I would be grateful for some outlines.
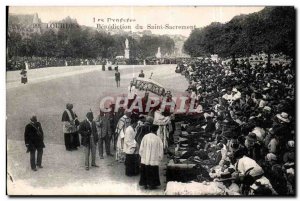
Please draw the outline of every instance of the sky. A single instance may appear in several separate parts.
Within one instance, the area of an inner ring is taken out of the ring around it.
[[[147,30],[147,25],[149,24],[158,26],[167,24],[177,26],[195,26],[198,28],[208,25],[213,22],[220,22],[222,23],[230,21],[234,16],[242,14],[247,14],[260,11],[264,8],[260,6],[254,7],[237,6],[233,7],[225,6],[216,7],[210,6],[211,7],[180,6],[176,7],[172,6],[157,7],[153,6],[145,7],[121,6],[99,7],[70,7],[72,6],[64,7],[23,7],[9,7],[9,13],[18,14],[31,14],[38,13],[39,18],[41,18],[42,22],[47,23],[60,20],[68,16],[72,18],[76,18],[79,24],[93,27],[97,27],[97,23],[93,21],[99,19],[104,19],[104,22],[98,22],[98,24],[105,25],[110,25],[114,24],[119,25],[121,24],[126,25],[131,25],[133,31],[137,31],[135,28],[136,24],[143,25],[143,30]],[[157,34],[180,34],[186,36],[190,35],[191,29],[179,29],[175,30],[165,29],[151,29],[152,33]],[[118,19],[122,18],[125,19],[129,18],[136,20],[133,22],[126,23],[107,22],[107,18]]]

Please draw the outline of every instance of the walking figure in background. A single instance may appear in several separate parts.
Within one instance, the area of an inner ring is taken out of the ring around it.
[[[77,126],[79,126],[79,121],[78,121],[76,113],[72,110],[73,108],[73,104],[67,102],[65,111],[64,111],[62,116],[63,128],[64,137],[65,145],[67,151],[77,150],[77,147],[80,146],[78,131]]]
[[[26,125],[25,130],[24,136],[25,140],[25,144],[27,148],[27,152],[30,152],[30,160],[31,168],[33,171],[37,171],[37,170],[36,166],[43,169],[42,162],[43,148],[45,148],[44,140],[44,136],[42,128],[40,122],[37,121],[37,117],[34,115],[30,118],[31,122],[30,123]],[[37,151],[37,160],[35,160],[36,156],[35,156]]]
[[[137,76],[143,78],[145,77],[145,73],[144,75],[143,70],[142,69],[139,75]]]
[[[24,69],[22,69],[20,73],[21,75],[21,83],[26,84],[28,80],[27,77],[27,71]]]
[[[128,87],[128,91],[127,95],[128,99],[128,107],[129,109],[137,96],[137,90],[134,84],[133,85],[133,81],[130,81],[130,85]]]
[[[95,164],[96,156],[96,148],[98,140],[98,135],[95,121],[93,119],[93,114],[92,112],[88,112],[86,115],[87,120],[86,118],[83,122],[80,123],[79,130],[80,135],[81,133],[82,139],[82,145],[84,146],[85,162],[85,169],[88,170],[89,170],[89,160],[90,154],[92,159],[91,162],[91,166],[94,167],[100,167]]]
[[[117,88],[120,87],[120,71],[119,73],[118,69],[114,70],[117,71],[115,73],[115,77]]]

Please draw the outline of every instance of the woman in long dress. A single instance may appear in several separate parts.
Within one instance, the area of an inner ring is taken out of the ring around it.
[[[26,84],[27,82],[27,71],[24,69],[23,68],[20,74],[21,74],[21,83]]]

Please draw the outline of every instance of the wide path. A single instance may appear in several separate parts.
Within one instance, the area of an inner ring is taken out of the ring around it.
[[[25,85],[20,84],[19,72],[7,72],[7,106],[6,110],[7,118],[6,128],[7,146],[7,170],[13,181],[9,180],[8,193],[25,194],[128,194],[135,195],[162,194],[164,189],[164,183],[163,168],[165,168],[165,160],[161,165],[161,178],[162,188],[152,191],[141,189],[137,184],[140,177],[126,177],[124,173],[124,164],[116,163],[113,158],[106,158],[102,161],[97,156],[97,162],[101,167],[85,172],[83,164],[83,151],[81,147],[79,151],[69,152],[64,151],[61,120],[61,116],[67,102],[74,103],[74,110],[77,114],[80,120],[83,120],[87,111],[91,109],[97,114],[100,100],[106,95],[114,94],[115,95],[126,94],[128,85],[131,79],[137,76],[142,68],[147,78],[153,73],[152,79],[160,83],[174,94],[183,92],[187,86],[187,82],[183,76],[175,73],[175,65],[154,65],[152,66],[120,66],[121,78],[121,88],[115,88],[114,71],[102,71],[100,66],[46,68],[42,69],[30,70],[28,74],[29,79],[29,83]],[[29,154],[25,154],[24,137],[24,128],[32,114],[36,114],[43,127],[46,147],[43,160],[44,168],[35,172],[31,172],[29,164]]]

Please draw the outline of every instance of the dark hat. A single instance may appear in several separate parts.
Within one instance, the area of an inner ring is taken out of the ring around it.
[[[30,120],[34,122],[38,120],[37,119],[36,115],[32,115],[30,118]]]
[[[260,185],[253,185],[254,195],[259,196],[271,196],[272,194],[272,192],[268,187]]]
[[[221,172],[221,177],[222,179],[231,178],[231,173],[229,172],[223,172],[222,174]]]
[[[257,139],[257,137],[255,133],[250,132],[246,137],[247,140],[250,141],[256,141]]]
[[[227,129],[223,130],[222,134],[223,136],[228,138],[232,138],[236,136],[236,132],[235,132],[231,129]]]
[[[281,113],[276,115],[277,118],[282,121],[286,123],[289,123],[290,122],[289,115],[287,113],[283,112]]]
[[[293,152],[291,152],[287,154],[287,161],[290,162],[294,162],[295,160],[295,153]]]
[[[234,154],[234,158],[239,158],[243,157],[246,153],[244,149],[238,149]]]
[[[146,117],[146,122],[150,123],[151,125],[153,123],[154,119],[153,117],[149,116]]]
[[[89,118],[89,117],[93,118],[93,114],[90,110],[90,112],[87,112],[86,117]]]

